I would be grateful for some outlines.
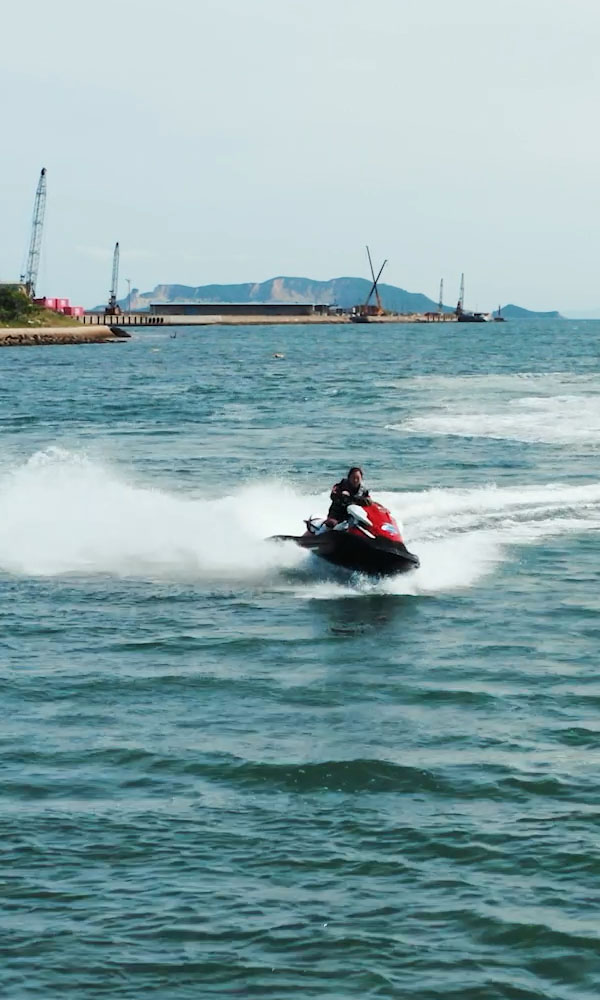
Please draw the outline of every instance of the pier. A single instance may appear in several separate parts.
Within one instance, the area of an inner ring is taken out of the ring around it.
[[[133,313],[118,314],[88,313],[79,318],[79,322],[87,326],[124,328],[131,327],[155,327],[178,326],[194,327],[216,325],[248,326],[253,325],[303,325],[326,324],[350,324],[352,321],[350,312],[293,314],[286,315],[261,313],[243,314],[210,313],[196,314],[170,313],[152,314],[147,312]],[[384,323],[419,323],[430,322],[421,314],[385,314],[369,317],[368,322],[373,324]]]
[[[285,315],[251,314],[229,315],[220,313],[196,315],[182,314],[166,314],[156,315],[145,312],[116,314],[89,313],[80,318],[80,323],[90,326],[134,327],[179,326],[240,325],[338,323],[350,322],[348,315],[327,315],[319,314],[297,315]]]

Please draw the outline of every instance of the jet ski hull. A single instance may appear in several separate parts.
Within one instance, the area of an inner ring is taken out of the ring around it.
[[[345,531],[328,530],[320,533],[308,533],[302,536],[275,536],[273,540],[284,541],[292,541],[330,563],[350,570],[374,576],[390,576],[419,568],[419,558],[407,549],[402,542],[378,538],[370,538]]]

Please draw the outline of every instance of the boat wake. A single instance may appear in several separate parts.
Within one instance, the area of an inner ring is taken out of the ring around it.
[[[550,373],[537,375],[471,376],[450,379],[439,376],[421,376],[412,381],[418,391],[422,412],[415,413],[401,422],[388,424],[385,429],[408,434],[491,439],[543,444],[561,447],[567,444],[583,447],[600,443],[600,400],[595,375],[574,375],[570,373]]]
[[[534,545],[549,537],[600,530],[600,483],[578,486],[565,484],[449,490],[438,489],[417,493],[377,493],[378,499],[403,521],[406,544],[421,557],[420,571],[380,581],[354,577],[329,567],[292,544],[275,544],[264,541],[272,533],[296,533],[307,515],[325,512],[328,494],[303,494],[277,482],[242,486],[231,495],[205,499],[128,482],[117,471],[77,454],[53,448],[34,454],[26,463],[4,474],[0,480],[0,572],[23,576],[98,575],[179,581],[202,585],[223,583],[293,591],[301,597],[325,598],[360,593],[427,594],[469,587],[496,570],[515,548]]]

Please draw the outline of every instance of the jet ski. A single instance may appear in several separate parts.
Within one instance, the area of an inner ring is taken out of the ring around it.
[[[368,506],[349,504],[347,508],[347,519],[331,528],[326,527],[324,519],[309,518],[305,523],[307,530],[303,535],[276,535],[270,540],[281,541],[292,541],[330,563],[351,570],[375,576],[388,576],[416,569],[420,566],[418,557],[407,549],[403,541],[400,528],[390,511],[377,502],[371,501]]]

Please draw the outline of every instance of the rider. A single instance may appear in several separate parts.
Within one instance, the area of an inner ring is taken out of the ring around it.
[[[350,468],[346,478],[335,484],[330,495],[331,503],[325,524],[328,528],[332,528],[340,521],[346,520],[348,505],[354,503],[366,506],[370,504],[369,492],[363,485],[363,470],[356,466]]]

